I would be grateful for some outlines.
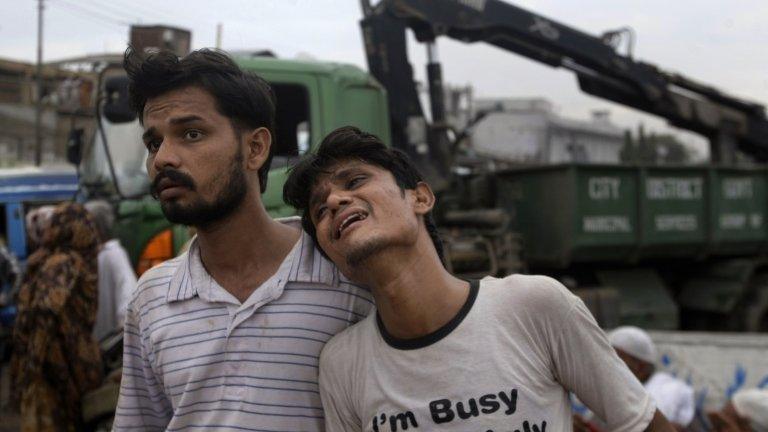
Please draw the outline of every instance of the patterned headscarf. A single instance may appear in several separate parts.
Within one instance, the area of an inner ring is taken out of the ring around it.
[[[99,243],[96,225],[92,217],[82,205],[77,203],[67,202],[59,205],[53,210],[46,228],[43,233],[41,246],[46,250],[42,253],[47,256],[54,253],[77,253],[88,263],[95,263]]]

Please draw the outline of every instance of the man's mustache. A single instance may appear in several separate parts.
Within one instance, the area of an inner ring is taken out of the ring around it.
[[[188,175],[176,170],[168,168],[161,171],[157,175],[150,186],[150,193],[153,198],[158,199],[159,195],[159,190],[158,190],[160,182],[164,179],[170,180],[174,185],[186,187],[191,190],[195,190],[195,184],[192,178]]]

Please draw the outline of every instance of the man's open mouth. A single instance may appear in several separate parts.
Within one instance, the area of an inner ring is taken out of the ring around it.
[[[357,222],[364,220],[368,217],[368,213],[361,211],[357,211],[350,214],[344,218],[338,226],[335,231],[335,238],[339,239],[344,231]]]

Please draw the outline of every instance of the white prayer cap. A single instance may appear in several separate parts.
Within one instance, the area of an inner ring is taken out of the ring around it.
[[[739,415],[748,419],[752,428],[756,432],[768,432],[768,389],[749,389],[747,390],[741,390],[734,394],[732,401],[734,407]]]
[[[619,349],[636,358],[652,364],[656,363],[657,355],[656,349],[649,335],[643,330],[637,327],[631,326],[622,326],[611,331],[608,336],[609,341],[612,346]]]

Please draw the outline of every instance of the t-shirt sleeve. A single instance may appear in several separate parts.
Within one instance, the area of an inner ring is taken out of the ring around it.
[[[137,279],[126,252],[122,247],[110,256],[112,275],[114,279],[114,284],[116,304],[116,319],[120,326],[124,324],[126,312],[128,304],[137,285]]]
[[[342,353],[343,349],[337,339],[340,335],[328,342],[322,352],[320,362],[319,382],[320,392],[325,418],[325,427],[327,432],[362,432],[362,427],[360,419],[355,413],[352,396],[353,389],[352,382],[349,376],[352,372],[339,357]]]
[[[600,329],[595,320],[582,301],[553,279],[546,278],[552,289],[556,289],[555,299],[550,304],[548,319],[551,323],[549,335],[555,378],[568,390],[572,392],[598,416],[606,422],[609,430],[619,432],[644,430],[653,418],[656,408],[654,403],[643,387],[617,355],[610,345],[604,332]]]

